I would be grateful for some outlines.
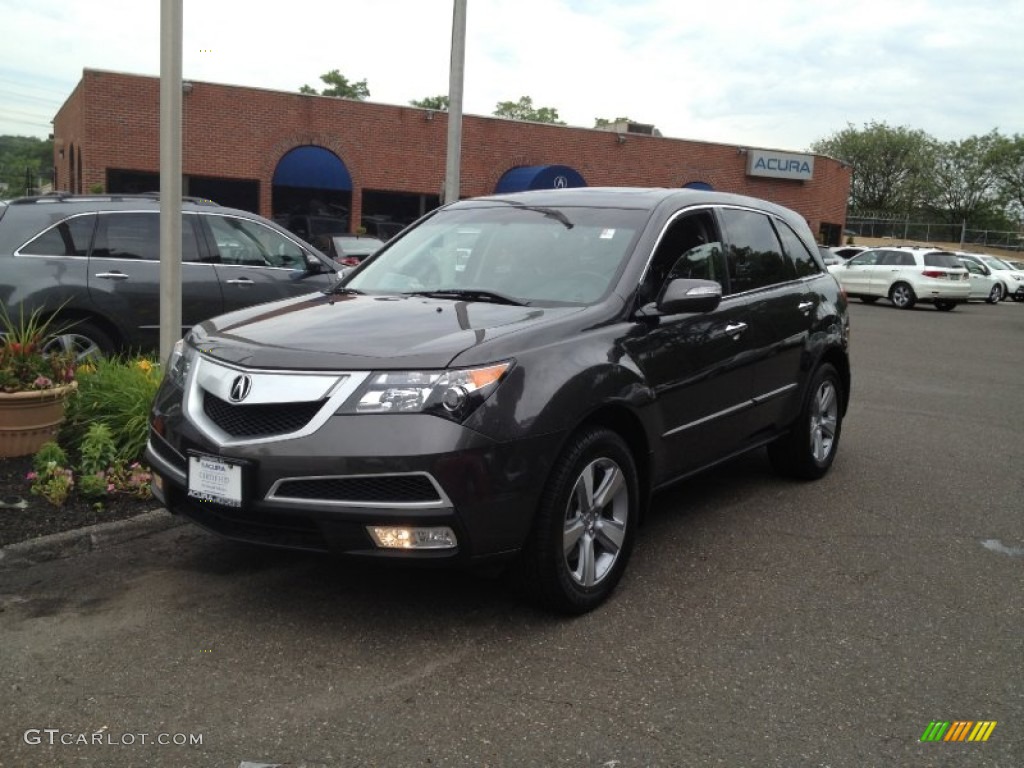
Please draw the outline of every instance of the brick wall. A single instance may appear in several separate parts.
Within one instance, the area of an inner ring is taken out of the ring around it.
[[[257,180],[260,187],[260,214],[271,216],[271,180],[280,157],[299,145],[314,144],[330,149],[345,163],[353,179],[353,226],[359,221],[362,189],[440,195],[444,183],[447,115],[414,108],[225,85],[196,82],[183,97],[183,172],[187,175]],[[813,180],[804,182],[746,176],[746,156],[736,146],[630,134],[621,143],[616,132],[528,123],[491,117],[463,116],[462,197],[490,194],[504,172],[522,165],[561,164],[578,170],[590,186],[653,186],[678,187],[692,181],[705,181],[716,189],[768,199],[801,212],[816,233],[820,222],[845,223],[850,170],[831,158],[815,157]],[[85,69],[82,81],[54,119],[55,147],[74,143],[83,160],[83,189],[105,181],[107,168],[159,172],[159,82],[157,78]],[[58,189],[68,189],[69,172],[58,164]]]

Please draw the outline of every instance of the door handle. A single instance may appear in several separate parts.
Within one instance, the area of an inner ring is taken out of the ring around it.
[[[105,272],[103,273],[98,273],[94,275],[96,278],[114,280],[125,280],[129,278],[129,275],[122,272]]]
[[[248,278],[237,278],[233,279],[230,279],[226,281],[227,284],[240,285],[253,285],[254,281]]]
[[[814,301],[805,301],[798,304],[798,309],[806,314],[814,305]]]
[[[730,335],[737,336],[748,328],[746,323],[730,323],[725,326],[724,331],[726,335]]]

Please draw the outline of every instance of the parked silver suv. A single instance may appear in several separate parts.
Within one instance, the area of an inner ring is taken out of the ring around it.
[[[63,346],[76,349],[81,355],[156,348],[159,340],[159,202],[155,195],[57,195],[16,199],[0,205],[0,301],[14,317],[23,309],[27,314],[41,307],[46,314],[59,309],[63,333],[57,338]],[[243,307],[322,290],[334,281],[339,266],[285,229],[253,213],[223,207],[211,202],[188,198],[183,204],[182,239],[182,332],[204,319]]]

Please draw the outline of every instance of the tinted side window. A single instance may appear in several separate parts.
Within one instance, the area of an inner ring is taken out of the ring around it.
[[[30,255],[83,256],[87,255],[92,236],[96,218],[94,214],[69,218],[45,231],[21,249],[20,253]]]
[[[298,245],[275,230],[252,220],[220,215],[206,215],[205,219],[209,226],[220,262],[226,264],[276,267],[294,269],[306,267],[305,254]]]
[[[717,229],[710,213],[705,211],[682,215],[668,225],[659,242],[649,264],[641,285],[639,300],[641,305],[655,301],[669,279],[684,278],[712,280],[724,284],[725,269],[721,257],[721,244],[718,240]]]
[[[159,261],[160,243],[159,212],[127,212],[103,214],[99,216],[94,246],[92,252],[92,257],[154,261]],[[193,262],[199,259],[197,243],[192,216],[183,216],[182,233],[182,262]]]
[[[883,252],[881,251],[874,250],[870,251],[866,251],[851,258],[847,263],[851,266],[868,266],[877,265],[880,256]]]
[[[783,254],[781,245],[769,218],[765,215],[757,212],[722,208],[721,213],[725,231],[726,251],[731,293],[744,292],[794,279],[796,275],[793,265]]]
[[[776,227],[786,255],[791,262],[797,277],[803,277],[820,273],[820,270],[812,255],[803,242],[791,228],[784,222],[776,220]]]

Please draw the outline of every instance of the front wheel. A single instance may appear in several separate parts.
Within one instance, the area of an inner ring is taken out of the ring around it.
[[[826,363],[819,367],[812,378],[808,395],[797,420],[789,433],[768,446],[769,458],[774,469],[781,474],[802,479],[818,479],[827,473],[833,462],[838,448],[842,424],[842,383],[836,368],[830,364]]]
[[[639,493],[636,467],[631,451],[618,434],[595,426],[574,436],[555,464],[540,501],[534,525],[522,556],[521,575],[526,586],[541,603],[562,613],[582,614],[598,606],[611,594],[624,571],[630,554],[639,505]]]
[[[1003,299],[1003,289],[1001,284],[997,283],[993,285],[989,295],[986,300],[989,304],[997,304]]]

